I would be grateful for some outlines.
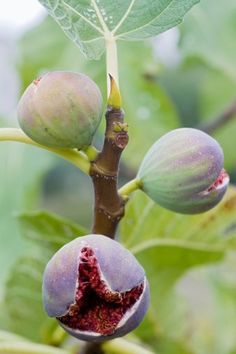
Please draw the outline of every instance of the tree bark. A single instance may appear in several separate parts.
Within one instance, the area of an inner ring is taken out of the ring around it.
[[[124,112],[120,109],[115,109],[109,106],[106,113],[106,129],[104,142],[102,151],[98,155],[95,161],[91,163],[90,175],[92,179],[94,187],[94,222],[92,230],[93,233],[106,235],[111,238],[115,238],[115,233],[120,219],[124,216],[125,200],[120,197],[118,193],[117,182],[118,178],[119,164],[121,154],[128,142],[128,138],[127,125],[124,121]]]

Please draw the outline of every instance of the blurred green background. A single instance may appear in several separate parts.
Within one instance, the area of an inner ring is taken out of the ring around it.
[[[156,206],[139,192],[130,203],[119,233],[122,242],[135,253],[146,269],[150,279],[152,294],[151,310],[142,325],[134,335],[158,354],[236,354],[236,254],[236,193],[233,187],[220,206],[203,216],[189,217],[173,214]],[[213,0],[203,0],[185,16],[184,23],[152,40],[144,42],[118,42],[121,91],[130,134],[130,141],[122,159],[120,185],[134,176],[138,166],[150,145],[169,130],[182,126],[209,128],[207,124],[219,119],[231,110],[228,121],[210,132],[220,143],[225,153],[225,166],[230,175],[232,184],[236,182],[236,7],[235,0],[217,3]],[[52,239],[63,224],[68,226],[66,220],[33,211],[43,209],[69,219],[89,229],[91,223],[93,195],[90,180],[68,163],[44,151],[15,143],[5,142],[0,144],[0,238],[1,242],[0,253],[0,328],[18,333],[38,342],[48,342],[49,325],[41,308],[41,275],[44,264],[51,251],[59,247],[61,241],[54,245]],[[87,61],[76,47],[69,41],[51,18],[45,17],[42,21],[16,38],[12,38],[0,29],[0,50],[7,63],[6,67],[14,79],[1,84],[3,94],[4,87],[12,86],[8,93],[19,97],[32,80],[43,73],[52,70],[72,70],[86,73],[100,86],[105,100],[106,94],[105,63],[103,58],[98,61]],[[1,104],[1,127],[17,126],[15,107],[10,98],[8,108]],[[102,146],[104,123],[93,140],[96,146]],[[84,233],[81,228],[68,222],[73,234]],[[53,227],[43,221],[48,218],[53,222]],[[152,248],[143,243],[152,240]],[[0,72],[6,70],[3,62]],[[50,240],[45,242],[47,234]]]

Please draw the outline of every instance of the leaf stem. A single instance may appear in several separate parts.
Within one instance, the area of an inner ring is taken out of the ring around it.
[[[141,185],[141,183],[139,179],[135,178],[127,183],[118,190],[120,196],[124,197],[124,198],[129,196],[130,194],[138,189],[140,189]]]
[[[1,128],[0,131],[0,141],[12,141],[19,142],[31,145],[52,152],[68,161],[73,164],[86,174],[89,174],[90,167],[90,163],[88,159],[83,153],[74,149],[65,149],[53,148],[38,144],[25,135],[21,129],[15,128]]]
[[[109,96],[110,90],[110,83],[109,74],[112,76],[116,83],[119,88],[119,84],[118,65],[117,46],[116,40],[114,36],[110,35],[108,37],[108,34],[105,38],[106,50],[106,63],[107,83],[107,96]]]

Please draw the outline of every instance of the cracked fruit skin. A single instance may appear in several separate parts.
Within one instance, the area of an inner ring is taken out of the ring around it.
[[[119,243],[105,236],[92,234],[83,237],[79,237],[62,247],[52,258],[46,266],[43,279],[43,302],[47,314],[52,317],[56,317],[60,325],[70,334],[81,340],[98,342],[122,336],[136,328],[142,320],[147,310],[149,302],[149,286],[143,269],[134,256]]]
[[[23,131],[33,140],[38,143],[49,147],[62,148],[75,148],[80,149],[90,145],[95,132],[100,122],[102,114],[102,97],[98,86],[87,76],[83,74],[71,72],[56,71],[50,72],[44,75],[30,84],[24,93],[19,102],[17,111],[19,124]]]
[[[157,203],[162,206],[177,213],[191,214],[195,214],[207,211],[216,205],[223,197],[226,191],[229,181],[229,177],[223,168],[223,163],[224,159],[223,152],[217,141],[205,133],[199,130],[190,128],[181,128],[172,131],[160,138],[150,149],[147,153],[139,169],[137,177],[140,182],[142,190]]]

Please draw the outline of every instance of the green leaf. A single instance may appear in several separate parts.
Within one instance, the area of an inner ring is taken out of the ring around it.
[[[70,39],[77,44],[84,53],[90,58],[99,58],[103,52],[105,47],[104,41],[112,37],[124,40],[133,40],[142,39],[154,36],[180,23],[188,10],[200,0],[166,0],[162,1],[158,0],[153,1],[141,0],[131,0],[127,1],[121,0],[116,1],[102,0],[81,1],[75,0],[39,0],[41,4],[45,6],[51,15],[58,23]]]
[[[44,255],[40,251],[38,255],[35,251],[32,256],[20,258],[15,264],[11,272],[6,285],[4,304],[8,317],[9,326],[8,329],[18,334],[37,341],[42,341],[43,331],[44,326],[48,325],[48,321],[54,321],[48,318],[44,312],[41,298],[42,278],[42,274],[45,266],[50,257],[47,251]]]
[[[192,350],[190,350],[186,344],[180,342],[165,338],[161,339],[163,340],[156,341],[154,348],[156,349],[156,353],[163,354],[193,354]]]
[[[33,242],[38,247],[54,252],[67,243],[73,240],[74,238],[85,235],[88,233],[86,229],[71,221],[60,217],[55,214],[50,213],[45,211],[38,211],[29,213],[29,212],[19,214],[18,218],[23,237],[27,240]]]
[[[0,248],[0,277],[2,281],[0,285],[0,299],[1,297],[5,278],[9,268],[17,257],[22,254],[24,245],[20,239],[15,218],[14,213],[23,209],[33,209],[38,198],[40,190],[40,182],[45,173],[51,165],[53,160],[51,155],[33,148],[14,143],[1,142],[0,147],[0,159],[1,163],[0,176],[0,209],[1,221],[0,226],[1,244],[5,246]]]
[[[220,251],[229,248],[234,249],[234,239],[236,239],[236,230],[234,226],[236,203],[236,188],[230,187],[222,202],[217,206],[206,213],[195,215],[187,215],[177,214],[160,207],[150,199],[143,192],[137,192],[128,205],[126,210],[126,214],[121,224],[121,230],[122,240],[126,246],[130,248],[134,253],[138,253],[151,247],[172,247],[214,251]],[[172,260],[166,260],[167,263]]]
[[[202,0],[199,6],[195,7],[184,23],[183,30],[182,48],[186,55],[197,55],[215,67],[220,69],[236,82],[236,72],[235,68],[236,54],[236,41],[235,43],[236,29],[235,24],[236,14],[235,1],[231,0],[217,3],[213,0]]]
[[[206,247],[206,249],[200,246],[175,245],[172,246],[168,244],[153,246],[134,254],[143,266],[150,283],[151,297],[151,305],[147,317],[149,320],[149,324],[145,330],[150,332],[148,336],[148,341],[153,341],[156,336],[165,333],[165,336],[171,337],[174,333],[176,337],[176,328],[173,328],[173,320],[180,315],[176,312],[174,298],[173,287],[178,278],[180,278],[185,272],[193,267],[209,263],[220,261],[223,257],[224,253],[223,250],[218,250],[213,247]],[[147,340],[144,336],[142,324],[138,332],[142,339]],[[151,333],[153,337],[150,338]]]
[[[127,206],[125,217],[121,223],[121,239],[124,245],[132,251],[141,263],[145,270],[150,283],[151,293],[151,306],[146,319],[137,331],[138,335],[148,342],[153,342],[157,337],[161,338],[164,332],[170,338],[177,330],[169,325],[173,322],[173,318],[177,318],[181,317],[176,311],[176,305],[173,288],[177,280],[187,271],[197,266],[213,263],[222,260],[225,254],[226,250],[235,250],[236,232],[235,226],[236,198],[236,191],[233,187],[228,192],[222,203],[212,210],[206,213],[194,216],[190,216],[175,214],[158,206],[141,192],[137,192]]]
[[[204,299],[199,298],[195,303],[195,306],[191,306],[189,309],[189,315],[191,322],[192,333],[191,344],[194,347],[199,349],[195,352],[199,354],[203,353],[232,354],[236,347],[235,329],[236,327],[236,281],[235,272],[236,260],[235,253],[230,253],[223,263],[218,264],[213,267],[195,275],[193,279],[197,279],[198,287],[203,289]],[[197,303],[201,304],[199,307]]]
[[[4,307],[9,324],[8,328],[18,334],[37,341],[44,341],[51,342],[49,331],[53,337],[52,329],[56,320],[48,318],[43,309],[41,289],[42,289],[42,276],[45,266],[53,254],[66,243],[71,241],[76,237],[87,234],[86,230],[78,225],[53,214],[44,211],[40,212],[23,213],[19,217],[20,227],[23,236],[35,246],[31,246],[25,256],[19,259],[15,264],[9,276],[6,286],[4,302]]]

